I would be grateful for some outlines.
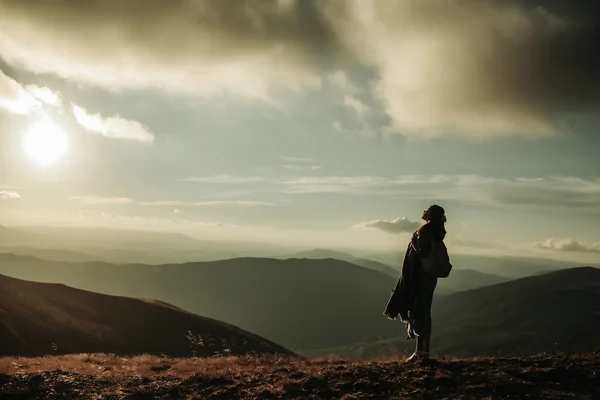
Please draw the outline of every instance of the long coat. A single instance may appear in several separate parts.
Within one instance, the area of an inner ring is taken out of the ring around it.
[[[445,235],[445,230],[436,230],[432,224],[427,223],[414,232],[410,242],[407,247],[403,263],[402,272],[397,284],[389,300],[384,313],[389,318],[395,320],[400,316],[401,320],[408,320],[410,311],[413,306],[415,298],[421,287],[422,278],[421,274],[426,273],[422,270],[421,261],[421,257],[428,257],[432,241],[438,239],[442,241]],[[415,249],[418,249],[419,254],[417,254]]]

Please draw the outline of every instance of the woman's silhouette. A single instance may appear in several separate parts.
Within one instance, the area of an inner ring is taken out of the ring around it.
[[[432,205],[422,213],[422,218],[426,223],[415,231],[409,244],[405,256],[401,276],[384,312],[390,319],[397,319],[398,315],[406,325],[409,339],[416,339],[416,350],[408,360],[429,358],[432,323],[431,322],[431,307],[435,288],[437,284],[437,277],[431,275],[424,271],[422,265],[422,259],[428,256],[431,251],[434,241],[443,242],[446,234],[445,225],[446,219],[444,209],[437,205]],[[449,258],[445,250],[445,246],[441,246],[444,251],[449,266],[451,267]]]

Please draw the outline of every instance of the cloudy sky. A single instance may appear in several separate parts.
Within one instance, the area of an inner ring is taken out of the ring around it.
[[[373,3],[360,0],[128,0],[42,1],[0,0],[0,225],[34,225],[102,226],[184,232],[202,238],[269,241],[308,246],[339,246],[378,249],[403,248],[410,232],[419,226],[420,211],[433,202],[445,206],[448,216],[449,245],[459,252],[520,253],[593,262],[600,259],[600,61],[600,9],[594,2],[502,0],[379,0]]]

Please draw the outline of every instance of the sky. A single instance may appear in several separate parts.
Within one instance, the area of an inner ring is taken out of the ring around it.
[[[435,202],[447,210],[448,247],[455,251],[489,254],[524,254],[589,262],[600,261],[600,51],[600,8],[594,2],[502,0],[380,0],[372,3],[359,0],[134,0],[38,1],[0,0],[0,224],[8,226],[83,226],[180,232],[201,238],[279,243],[304,247],[336,247],[403,251],[411,232],[419,226],[422,209]]]

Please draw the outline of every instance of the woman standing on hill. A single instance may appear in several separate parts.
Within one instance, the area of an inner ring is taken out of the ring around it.
[[[399,314],[401,319],[407,326],[408,339],[417,339],[415,352],[407,360],[424,359],[429,358],[432,323],[431,318],[431,309],[434,291],[437,284],[437,277],[423,269],[423,262],[430,254],[435,245],[439,245],[443,252],[444,262],[447,262],[448,274],[451,267],[450,261],[443,241],[446,235],[445,225],[446,219],[444,209],[437,205],[432,205],[422,213],[422,218],[426,223],[415,231],[409,244],[405,256],[401,276],[384,312],[390,319],[397,319]]]

